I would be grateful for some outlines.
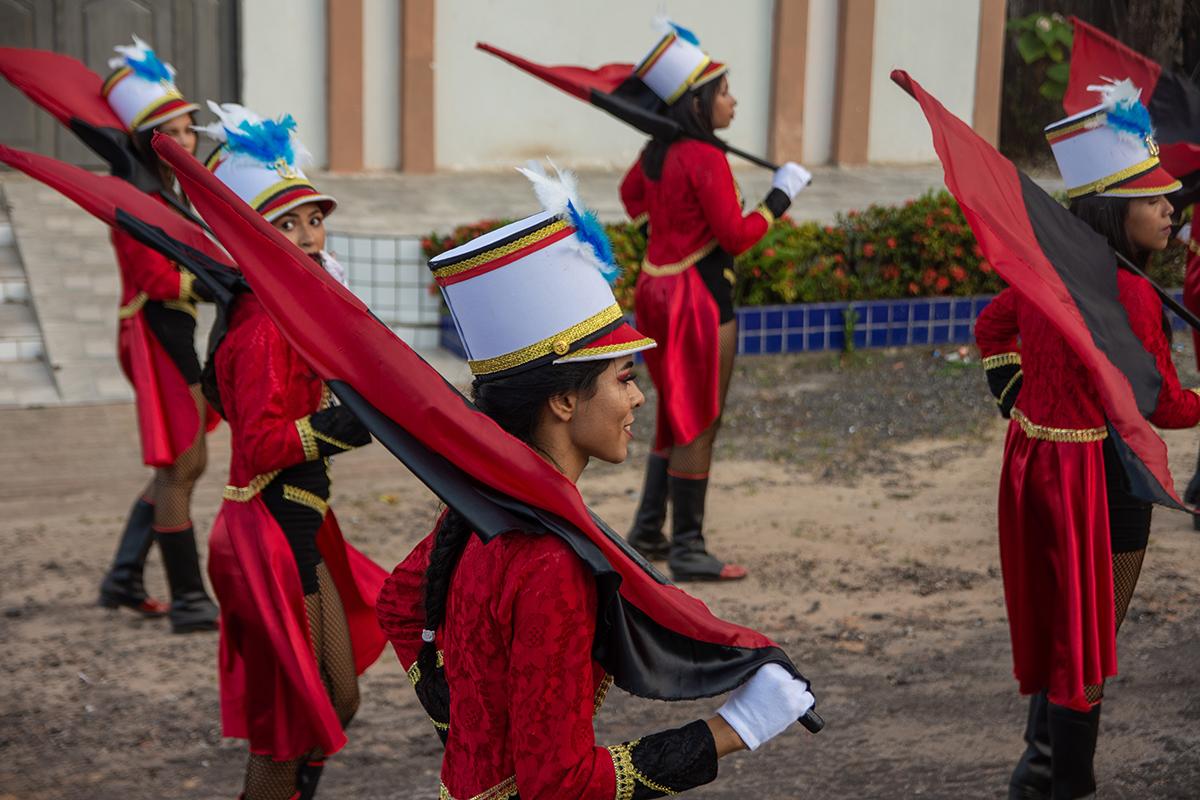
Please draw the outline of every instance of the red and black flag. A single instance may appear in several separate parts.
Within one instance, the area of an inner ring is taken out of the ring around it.
[[[1187,76],[1166,68],[1077,17],[1071,17],[1074,32],[1068,84],[1063,100],[1063,107],[1068,116],[1096,106],[1101,98],[1087,87],[1105,84],[1107,78],[1117,80],[1128,78],[1142,91],[1142,102],[1146,105],[1154,126],[1160,161],[1165,169],[1183,184],[1183,190],[1171,198],[1178,208],[1200,200],[1200,88]]]
[[[0,75],[79,137],[81,141],[110,165],[112,174],[131,183],[144,192],[159,192],[169,203],[178,204],[169,193],[163,192],[160,178],[136,154],[129,133],[103,96],[103,79],[77,59],[59,53],[35,49],[0,47]]]
[[[634,65],[622,63],[607,64],[594,68],[566,65],[550,66],[542,65],[480,41],[476,48],[495,56],[569,94],[603,110],[651,137],[666,141],[672,141],[684,134],[679,124],[661,113],[661,102],[643,81],[634,75]],[[723,150],[767,169],[778,169],[777,165],[734,147],[714,136],[709,141]]]
[[[1145,420],[1156,408],[1162,378],[1153,359],[1131,328],[1124,308],[1118,299],[1116,258],[1106,239],[1058,203],[901,69],[891,73],[892,80],[917,100],[931,128],[935,149],[944,169],[946,185],[957,200],[985,256],[1002,278],[1051,322],[1089,370],[1106,415],[1109,433],[1136,496],[1167,506],[1182,508],[1168,468],[1166,445]]]
[[[158,135],[153,146],[175,170],[189,198],[236,261],[265,309],[296,351],[383,444],[448,505],[462,513],[484,540],[515,530],[561,536],[595,576],[601,609],[594,654],[620,687],[639,696],[662,699],[686,699],[720,694],[737,687],[764,663],[778,663],[799,677],[799,672],[779,646],[760,633],[716,618],[703,603],[669,583],[586,508],[575,485],[470,403],[369,311],[362,301],[337,282],[169,138]],[[820,718],[814,714],[800,721],[811,729],[820,729]]]

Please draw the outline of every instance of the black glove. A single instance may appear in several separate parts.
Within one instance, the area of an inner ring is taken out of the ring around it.
[[[983,359],[989,388],[995,398],[1001,415],[1005,418],[1010,418],[1011,411],[1019,394],[1023,379],[1019,354],[1012,353]],[[989,367],[989,360],[995,365]]]
[[[347,407],[338,405],[311,414],[307,419],[313,435],[318,456],[324,458],[369,444],[371,440],[370,432]]]

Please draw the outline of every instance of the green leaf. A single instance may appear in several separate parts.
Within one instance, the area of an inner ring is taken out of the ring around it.
[[[1058,41],[1065,46],[1069,48],[1073,47],[1073,31],[1070,25],[1066,24],[1058,23],[1054,27],[1054,32]]]
[[[1046,51],[1046,47],[1033,31],[1026,31],[1017,39],[1017,48],[1019,53],[1026,64],[1030,64],[1044,56]]]
[[[1048,46],[1047,52],[1052,62],[1059,63],[1063,62],[1065,55],[1064,49],[1056,43]]]
[[[1040,40],[1048,47],[1056,42],[1057,37],[1054,31],[1052,23],[1050,26],[1035,25],[1033,29]]]
[[[1048,80],[1057,83],[1065,84],[1069,82],[1070,66],[1069,62],[1061,62],[1050,65],[1046,73]]]
[[[1039,86],[1039,92],[1043,97],[1056,102],[1061,101],[1065,93],[1065,85],[1046,81]]]

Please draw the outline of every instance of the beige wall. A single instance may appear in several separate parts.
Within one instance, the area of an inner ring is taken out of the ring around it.
[[[889,75],[894,68],[905,69],[952,112],[970,124],[973,116],[980,7],[980,0],[876,0],[868,146],[868,161],[875,163],[904,163],[932,161],[936,159],[928,127],[916,103],[891,82]]]
[[[803,159],[807,164],[826,164],[832,156],[832,139],[837,77],[838,0],[809,0],[809,14],[804,87],[804,134]]]
[[[297,121],[299,134],[319,167],[327,163],[326,95],[326,41],[325,0],[245,0],[240,4],[242,99],[246,106],[265,116],[291,113]]]
[[[400,165],[400,7],[402,0],[364,0],[363,49],[363,116],[364,168],[369,169],[394,169]]]
[[[541,63],[595,66],[608,62],[637,62],[656,41],[649,21],[660,4],[634,0],[609,0],[603,3],[570,3],[529,0],[438,0],[436,26],[435,102],[437,163],[440,168],[506,168],[530,158],[548,155],[570,166],[623,166],[632,160],[645,138],[593,108],[473,48],[479,39]],[[727,134],[731,142],[754,151],[765,152],[771,60],[772,0],[742,0],[735,5],[717,0],[666,3],[666,11],[697,33],[705,50],[730,65],[731,88],[739,100],[737,120]]]

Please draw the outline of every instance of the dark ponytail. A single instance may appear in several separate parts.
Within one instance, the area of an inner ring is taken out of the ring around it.
[[[657,112],[677,123],[683,136],[704,141],[713,141],[715,137],[712,121],[714,103],[721,86],[726,79],[722,76],[684,94],[672,105],[660,104]],[[641,157],[642,170],[648,179],[656,181],[661,178],[664,162],[672,141],[654,137],[643,150]]]
[[[533,438],[549,400],[575,391],[586,399],[594,394],[598,377],[610,366],[610,359],[554,365],[550,364],[509,376],[487,380],[476,379],[472,387],[473,400],[477,408],[497,422],[505,431],[537,450]],[[425,626],[426,631],[436,631],[444,621],[448,593],[453,573],[472,533],[469,523],[458,511],[450,507],[437,531],[424,581]],[[433,641],[425,641],[416,662],[422,678],[415,684],[419,700],[433,719],[441,721],[449,721],[449,693],[445,681],[428,679],[437,674],[437,648]]]

